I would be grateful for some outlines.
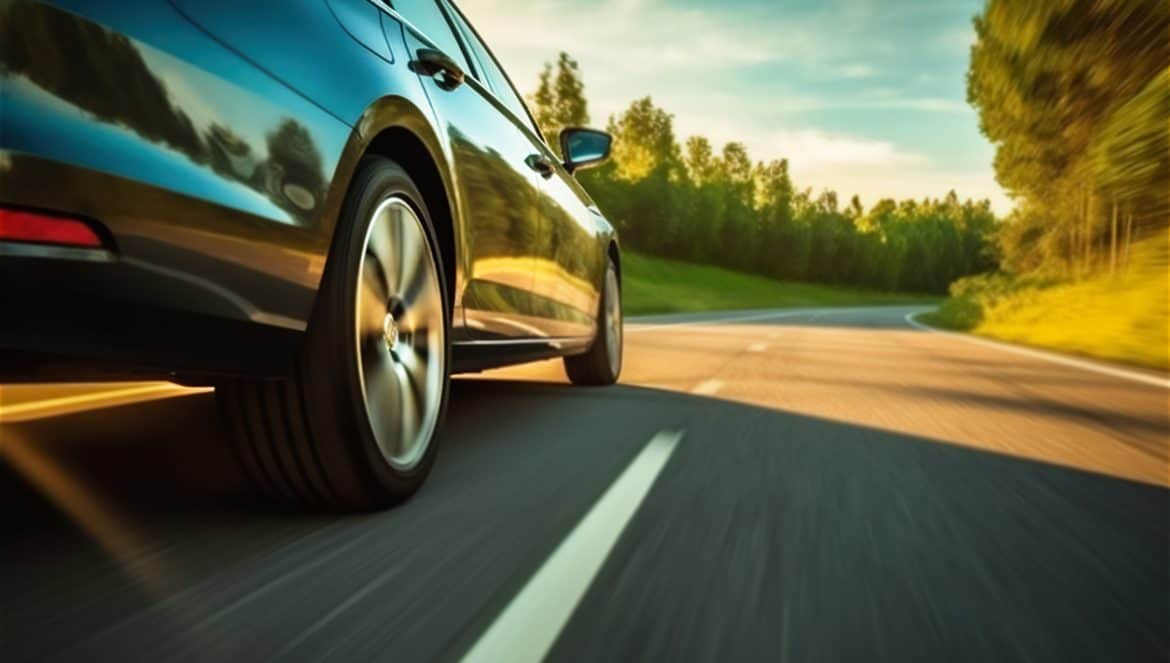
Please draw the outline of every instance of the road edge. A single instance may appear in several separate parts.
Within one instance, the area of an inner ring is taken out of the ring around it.
[[[905,322],[912,327],[927,332],[959,338],[968,342],[995,348],[1003,351],[1039,359],[1080,369],[1170,390],[1170,379],[1160,377],[1096,361],[1082,359],[1048,350],[1042,350],[1022,345],[979,337],[971,334],[941,329],[931,326],[916,319],[920,315],[930,311],[909,312],[904,318]]]

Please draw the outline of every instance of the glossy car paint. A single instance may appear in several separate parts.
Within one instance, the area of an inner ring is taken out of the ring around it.
[[[3,289],[3,305],[13,314],[0,331],[0,348],[9,353],[4,373],[67,374],[78,356],[99,358],[146,373],[190,374],[274,370],[296,351],[309,323],[348,183],[363,155],[374,152],[414,165],[441,240],[452,302],[456,368],[473,368],[581,349],[592,339],[606,256],[615,234],[559,162],[548,180],[528,168],[524,158],[536,153],[556,161],[551,149],[495,100],[490,89],[469,73],[468,82],[450,93],[412,67],[418,48],[433,45],[389,6],[369,0],[63,0],[52,2],[0,0],[0,204],[74,214],[96,221],[109,240],[98,261],[67,256],[30,258],[0,244],[0,277],[26,287]]]

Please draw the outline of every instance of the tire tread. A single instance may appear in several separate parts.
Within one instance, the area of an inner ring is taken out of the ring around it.
[[[618,380],[618,375],[614,375],[609,363],[608,352],[606,341],[607,327],[603,322],[607,304],[605,290],[603,286],[603,296],[599,298],[598,325],[597,334],[587,351],[583,354],[565,357],[563,363],[567,376],[573,384],[581,386],[606,386],[614,384]],[[606,269],[615,269],[612,260]]]
[[[355,250],[348,242],[352,238],[354,219],[364,192],[377,178],[406,180],[409,193],[422,200],[403,169],[385,158],[364,158],[354,179],[318,295],[318,305],[306,336],[305,352],[284,378],[227,379],[216,386],[221,417],[233,440],[236,455],[247,479],[266,497],[310,507],[345,510],[372,510],[393,504],[412,494],[429,469],[429,464],[413,477],[390,480],[378,476],[370,465],[370,450],[364,448],[354,409],[342,377],[337,374],[337,344],[345,336],[331,324],[343,316],[346,297],[344,270],[338,271],[336,265],[345,265]],[[431,240],[442,277],[442,268],[432,236]]]

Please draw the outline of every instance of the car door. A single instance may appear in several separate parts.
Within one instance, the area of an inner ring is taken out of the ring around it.
[[[535,305],[534,313],[540,319],[529,322],[550,338],[574,338],[592,335],[592,319],[597,307],[597,256],[604,256],[604,247],[597,249],[593,228],[584,219],[591,216],[582,200],[583,190],[561,165],[557,156],[545,143],[526,105],[494,56],[460,11],[447,0],[443,0],[459,33],[483,75],[483,79],[530,141],[531,157],[542,178],[536,237],[532,246],[531,266],[532,280],[529,301]]]
[[[550,301],[559,327],[565,335],[593,336],[593,327],[600,305],[600,294],[606,268],[608,235],[608,225],[576,178],[558,165],[556,174],[544,184],[545,197],[542,211],[550,237],[552,252],[548,267],[534,269],[534,292]]]
[[[433,108],[441,139],[447,143],[457,182],[457,196],[464,220],[463,241],[467,282],[462,301],[466,324],[473,339],[521,339],[547,336],[540,324],[540,305],[531,297],[532,270],[541,233],[542,178],[530,164],[530,157],[535,153],[531,137],[512,112],[496,99],[486,83],[477,61],[458,36],[447,8],[437,0],[394,0],[391,7],[405,20],[402,38],[413,66],[419,73]],[[460,83],[443,65],[442,56],[450,59],[464,75]]]

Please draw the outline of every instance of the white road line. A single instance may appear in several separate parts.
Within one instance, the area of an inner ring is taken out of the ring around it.
[[[462,659],[466,663],[524,663],[541,661],[550,649],[630,519],[636,511],[683,436],[683,431],[660,431],[653,438],[520,591]]]
[[[918,329],[961,339],[968,342],[1051,362],[1149,385],[1170,389],[1170,380],[1150,375],[1085,360],[1078,359],[1054,353],[1022,347],[1017,345],[980,338],[972,335],[938,329],[922,323],[915,319],[921,312],[906,314],[905,321],[910,325]]]
[[[0,404],[0,422],[18,422],[68,414],[118,405],[209,391],[211,389],[194,389],[172,384],[156,384],[129,388],[101,391],[65,397],[47,399],[4,406]]]
[[[713,395],[719,391],[724,385],[723,381],[715,379],[710,379],[702,382],[692,389],[692,393],[699,395]]]
[[[766,351],[768,347],[769,347],[767,343],[757,343],[747,347],[747,352],[758,353]]]

